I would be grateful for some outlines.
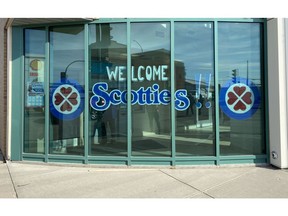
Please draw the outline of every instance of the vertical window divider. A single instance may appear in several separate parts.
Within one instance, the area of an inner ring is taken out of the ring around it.
[[[45,31],[46,29],[46,34],[45,53],[45,71],[44,75],[45,91],[45,128],[44,139],[45,147],[44,151],[45,157],[45,161],[47,164],[48,160],[49,148],[50,143],[49,134],[49,124],[50,120],[49,111],[49,85],[50,79],[49,81],[50,67],[49,63],[50,61],[50,47],[49,30],[49,26],[46,26]]]
[[[131,23],[128,19],[127,24],[127,150],[128,158],[127,165],[130,166],[131,166],[132,146],[132,116],[131,97]]]
[[[25,119],[24,115],[25,105],[25,97],[24,92],[26,91],[23,91],[23,95],[20,102],[21,104],[21,116],[20,114],[21,120],[21,140],[24,141],[24,137],[25,129],[24,130],[25,122],[24,124]],[[22,46],[21,54],[22,52],[21,59],[21,71],[25,71],[25,46],[24,42],[21,42],[21,48]],[[25,73],[21,73],[21,77],[20,80],[22,80],[20,89],[25,89],[25,82],[24,84],[25,77]],[[21,145],[20,146],[20,156],[21,160],[23,160],[23,156],[24,148],[23,144]],[[21,27],[22,36],[22,40],[20,41],[24,41],[25,39],[24,31],[26,31],[22,28]]]
[[[176,156],[176,149],[175,136],[176,130],[175,132],[176,125],[175,127],[176,122],[175,115],[175,100],[174,96],[175,90],[175,74],[174,55],[174,21],[171,21],[170,34],[170,40],[171,45],[170,58],[171,70],[170,74],[171,82],[171,122],[171,140],[172,150],[171,148],[172,164],[170,165],[175,166],[176,164],[175,158]]]
[[[85,88],[84,86],[85,91],[84,104],[85,102],[84,109],[84,163],[87,164],[88,164],[88,156],[89,148],[88,150],[89,144],[88,142],[89,138],[89,64],[89,53],[88,55],[89,47],[88,49],[89,43],[89,33],[88,24],[85,24],[84,27],[84,78]]]
[[[270,164],[270,143],[269,145],[270,136],[268,130],[269,132],[269,109],[268,104],[269,106],[268,87],[269,89],[268,82],[268,53],[267,49],[268,45],[267,46],[268,41],[267,36],[267,20],[265,20],[263,24],[263,32],[262,30],[263,37],[263,41],[262,45],[263,55],[265,55],[261,58],[263,59],[262,68],[264,68],[263,82],[264,90],[264,97],[265,105],[264,110],[265,108],[264,114],[264,118],[265,126],[264,130],[267,131],[264,136],[266,147],[266,149],[267,163]],[[287,32],[288,32],[286,28],[285,30]]]
[[[216,165],[219,166],[220,164],[220,138],[219,111],[219,98],[218,79],[218,21],[214,21],[214,66],[215,88],[214,86],[215,90],[215,134],[216,140],[215,138],[216,146],[215,144],[216,148]]]

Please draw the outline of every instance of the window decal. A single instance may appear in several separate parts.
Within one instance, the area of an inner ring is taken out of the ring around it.
[[[55,85],[51,87],[50,92],[51,90],[50,97],[50,110],[54,117],[64,120],[71,120],[75,119],[80,116],[80,115],[83,111],[84,107],[84,90],[82,86],[80,85],[75,81],[73,80],[63,79],[59,82],[55,83]]]
[[[257,86],[251,81],[247,79],[239,77],[236,77],[236,79],[229,80],[220,90],[220,96],[219,100],[221,109],[228,117],[239,120],[249,119],[258,110],[260,102],[260,94]]]

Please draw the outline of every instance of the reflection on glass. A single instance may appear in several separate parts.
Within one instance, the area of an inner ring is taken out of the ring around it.
[[[85,84],[84,79],[84,26],[74,26],[72,27],[54,27],[50,29],[50,99],[49,103],[50,111],[50,153],[55,154],[61,154],[84,155],[84,105],[83,89]]]
[[[127,156],[127,100],[125,103],[125,91],[127,95],[127,70],[126,66],[127,62],[127,49],[126,24],[120,24],[94,24],[89,26],[89,90],[90,94],[89,133],[89,155],[118,155]],[[111,95],[110,99],[107,95]]]
[[[24,146],[23,151],[27,153],[44,153],[44,141],[45,115],[44,102],[45,98],[44,89],[44,78],[45,46],[46,37],[45,36],[45,29],[25,29],[25,91],[24,126]]]
[[[132,156],[171,156],[171,128],[170,93],[171,89],[170,68],[170,24],[163,22],[157,22],[153,23],[131,23],[131,52],[132,66],[131,71],[132,85]]]
[[[215,155],[215,127],[214,88],[214,81],[213,36],[213,24],[208,22],[175,22],[175,90],[182,89],[187,89],[187,96],[190,101],[190,105],[185,111],[176,111],[176,156],[210,156]]]
[[[263,130],[264,124],[262,104],[263,104],[263,98],[260,93],[262,88],[261,47],[262,24],[258,23],[219,23],[219,88],[220,96],[219,100],[220,104],[220,155],[264,154],[266,150],[264,145]]]

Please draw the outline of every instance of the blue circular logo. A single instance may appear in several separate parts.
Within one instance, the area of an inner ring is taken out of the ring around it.
[[[75,81],[74,80],[62,79],[60,82],[56,83],[51,87],[50,92],[50,112],[57,118],[63,120],[72,120],[78,118],[83,111],[84,109],[84,90],[82,86],[80,85]]]
[[[228,117],[239,120],[243,120],[249,118],[258,110],[260,103],[261,98],[260,97],[260,93],[256,85],[251,81],[245,78],[236,77],[236,81],[230,80],[223,85],[220,91],[220,96],[219,100],[220,106],[222,110]]]

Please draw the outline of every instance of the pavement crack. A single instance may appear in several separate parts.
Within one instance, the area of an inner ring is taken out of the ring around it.
[[[189,187],[193,189],[198,191],[199,192],[204,194],[209,197],[213,199],[214,199],[216,198],[212,196],[204,191],[201,190],[181,180],[167,173],[162,170],[159,170],[159,171],[168,176],[181,183],[184,184]]]
[[[17,192],[14,181],[13,180],[10,170],[9,166],[9,162],[6,162],[6,166],[8,170],[9,176],[12,183],[13,187],[16,197],[17,198],[19,198]]]
[[[27,184],[17,185],[17,187],[23,187],[29,185],[31,183],[25,183]]]

